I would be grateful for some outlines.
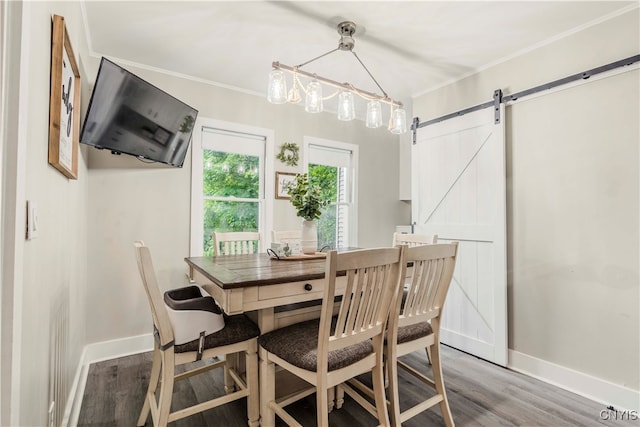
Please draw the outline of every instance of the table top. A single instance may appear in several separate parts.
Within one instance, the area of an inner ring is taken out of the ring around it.
[[[311,259],[295,261],[288,260],[284,261],[273,259],[266,254],[251,254],[247,255],[237,255],[197,257],[188,257],[184,259],[190,267],[199,272],[212,282],[226,290],[245,287],[267,285],[300,281],[320,279],[324,278],[325,270],[325,259]]]

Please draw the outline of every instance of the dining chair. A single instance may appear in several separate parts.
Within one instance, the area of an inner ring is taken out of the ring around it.
[[[374,393],[377,410],[374,414],[382,425],[389,425],[389,420],[384,389],[383,356],[383,344],[387,321],[391,307],[395,307],[405,266],[404,255],[406,247],[370,249],[339,253],[332,251],[327,254],[321,314],[320,318],[295,324],[263,334],[259,339],[260,368],[261,426],[274,426],[275,414],[289,425],[300,425],[287,411],[284,407],[316,392],[317,426],[328,426],[329,395],[331,390],[348,379],[366,372],[372,372]],[[276,365],[307,382],[310,387],[284,397],[276,398]],[[334,296],[342,294],[338,309],[334,313]],[[346,393],[357,395],[348,385],[344,385]]]
[[[394,247],[398,245],[406,245],[410,247],[427,244],[433,244],[437,243],[438,235],[413,234],[394,232],[391,246]]]
[[[455,426],[447,399],[440,357],[440,324],[442,312],[455,267],[458,246],[457,242],[410,247],[406,251],[406,262],[413,265],[413,274],[408,287],[391,312],[385,342],[384,358],[388,377],[389,410],[392,426],[398,426],[420,413],[438,404],[446,426]],[[402,368],[419,380],[435,389],[436,394],[404,410],[400,410],[400,386],[398,378],[398,367]],[[427,348],[431,349],[431,366],[433,379],[397,358]],[[351,380],[352,385],[371,398],[373,391],[358,380]],[[342,404],[342,394],[337,395],[336,407],[340,408]],[[369,404],[368,410],[372,413],[373,409]]]
[[[294,241],[300,242],[302,237],[302,230],[290,230],[278,231],[272,230],[272,241],[275,243],[290,243]]]
[[[437,243],[438,239],[437,235],[416,234],[410,233],[403,233],[395,232],[393,235],[392,246],[394,247],[398,245],[405,245],[411,247],[429,244],[433,244]],[[430,363],[431,357],[430,350],[431,349],[427,348],[427,359]],[[409,273],[405,278],[405,283],[411,280],[411,275]],[[412,271],[411,269],[407,269],[408,273]]]
[[[152,368],[147,392],[136,426],[144,426],[151,412],[154,427],[165,426],[170,422],[243,398],[247,398],[248,426],[259,426],[259,413],[257,341],[260,332],[257,326],[243,314],[231,316],[224,315],[224,326],[220,329],[213,324],[215,332],[208,334],[202,328],[193,328],[191,335],[196,339],[184,338],[190,334],[184,331],[185,325],[193,325],[199,323],[197,317],[214,312],[221,312],[212,297],[202,296],[197,286],[191,286],[166,292],[163,297],[160,292],[149,249],[142,241],[135,241],[134,246],[138,268],[151,310],[154,328],[154,344]],[[171,412],[171,405],[176,381],[222,367],[225,371],[225,381],[232,381],[226,386],[227,394],[181,409]],[[224,361],[216,358],[242,352],[246,360],[246,376],[229,366]],[[181,325],[175,325],[169,313],[170,310],[184,310],[187,316],[195,312],[195,317],[182,319]],[[201,360],[208,360],[206,365],[175,374],[177,366]],[[178,328],[183,328],[180,334],[175,333]]]
[[[216,256],[223,255],[228,255],[251,254],[261,252],[261,238],[259,232],[214,232],[213,234],[214,252]]]

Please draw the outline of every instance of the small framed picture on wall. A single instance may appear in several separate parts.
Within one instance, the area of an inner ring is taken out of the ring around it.
[[[291,197],[288,193],[288,189],[290,184],[294,182],[296,175],[295,173],[276,172],[276,182],[275,195],[276,199],[291,199]]]

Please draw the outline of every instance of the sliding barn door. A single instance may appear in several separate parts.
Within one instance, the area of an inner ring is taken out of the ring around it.
[[[441,342],[504,366],[507,362],[506,222],[506,202],[504,134],[504,107],[501,107],[501,123],[495,125],[494,108],[488,108],[418,129],[416,143],[412,148],[412,219],[415,233],[439,235],[439,241],[460,241],[456,268],[444,308],[441,336]]]

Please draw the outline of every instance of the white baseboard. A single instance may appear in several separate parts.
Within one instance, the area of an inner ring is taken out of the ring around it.
[[[151,333],[142,335],[96,343],[90,344],[84,347],[73,382],[62,422],[62,427],[68,427],[77,426],[81,406],[90,364],[102,361],[153,350],[153,337]]]
[[[611,405],[618,410],[640,411],[640,391],[631,389],[617,384],[540,359],[509,349],[509,368],[548,383],[601,403],[607,406]]]

